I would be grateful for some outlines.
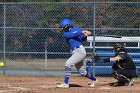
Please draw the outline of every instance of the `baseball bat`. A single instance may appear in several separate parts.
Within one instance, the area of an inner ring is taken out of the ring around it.
[[[118,38],[122,38],[122,36],[116,35],[103,34],[95,34],[95,37],[96,36],[100,36],[107,37]],[[91,36],[94,35],[94,34],[91,34]]]
[[[122,36],[116,35],[100,35],[106,37],[118,38],[122,38]]]

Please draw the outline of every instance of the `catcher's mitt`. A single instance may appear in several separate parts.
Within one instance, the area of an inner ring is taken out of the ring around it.
[[[102,62],[102,60],[98,54],[94,53],[94,55],[93,53],[91,57],[92,59],[93,60],[96,62]]]

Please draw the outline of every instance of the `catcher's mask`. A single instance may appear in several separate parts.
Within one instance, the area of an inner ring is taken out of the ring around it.
[[[63,19],[61,22],[62,33],[63,32],[68,32],[70,28],[74,27],[72,25],[72,24],[71,20],[67,19]]]
[[[115,44],[113,48],[116,56],[120,54],[121,52],[128,53],[126,51],[126,47],[125,43],[121,44],[117,44],[119,43]]]

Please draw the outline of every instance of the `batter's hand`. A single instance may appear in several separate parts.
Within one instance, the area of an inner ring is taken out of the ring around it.
[[[87,30],[83,30],[82,32],[84,35],[84,37],[90,36],[91,34],[91,32]]]

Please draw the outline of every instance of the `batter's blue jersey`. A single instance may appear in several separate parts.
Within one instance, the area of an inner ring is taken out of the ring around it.
[[[82,43],[82,39],[84,36],[80,28],[78,27],[73,27],[75,28],[71,28],[68,32],[64,32],[64,37],[67,41],[68,45],[69,45],[70,49],[79,48],[80,45],[84,45]]]

